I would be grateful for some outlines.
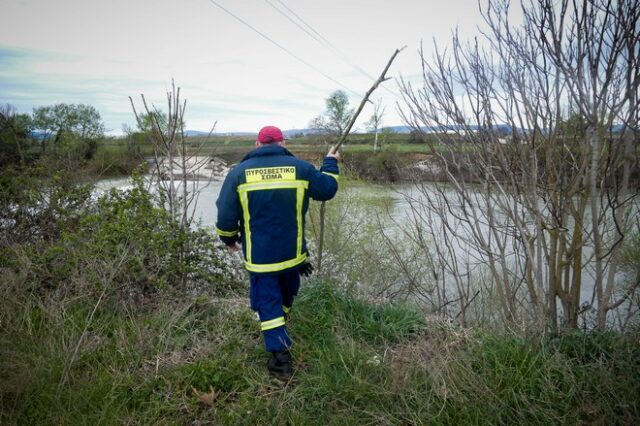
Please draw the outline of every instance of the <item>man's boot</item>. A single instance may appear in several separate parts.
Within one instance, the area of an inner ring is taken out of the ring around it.
[[[275,376],[280,379],[286,380],[290,379],[292,375],[291,358],[290,352],[287,350],[282,351],[276,351],[272,352],[272,358],[268,362],[267,367],[271,374]]]

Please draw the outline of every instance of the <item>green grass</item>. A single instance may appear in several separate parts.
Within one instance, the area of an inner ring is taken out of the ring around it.
[[[339,424],[582,424],[586,423],[633,424],[640,414],[640,356],[637,337],[609,333],[556,336],[537,343],[513,336],[486,335],[458,329],[437,320],[427,320],[410,307],[401,305],[372,305],[336,291],[330,282],[305,282],[293,310],[290,324],[296,373],[291,383],[284,385],[267,375],[265,365],[268,355],[264,352],[258,324],[244,299],[214,299],[206,297],[170,302],[166,301],[136,309],[106,306],[96,313],[65,381],[61,381],[94,302],[78,300],[67,304],[3,301],[0,317],[0,424]],[[195,392],[216,394],[211,406],[200,402]]]

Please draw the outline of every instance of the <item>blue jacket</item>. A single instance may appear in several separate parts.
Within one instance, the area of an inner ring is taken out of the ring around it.
[[[315,200],[324,201],[333,198],[338,188],[338,177],[339,171],[336,158],[326,157],[319,172],[312,164],[295,157],[286,149],[277,145],[268,145],[253,150],[227,175],[216,203],[218,211],[216,230],[225,244],[230,245],[241,239],[246,269],[251,272],[259,274],[277,273],[298,267],[307,259],[308,254],[304,235],[305,219],[310,197]]]

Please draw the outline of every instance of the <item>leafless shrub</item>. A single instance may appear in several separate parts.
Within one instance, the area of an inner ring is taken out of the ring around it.
[[[426,256],[443,275],[444,286],[456,289],[460,314],[464,319],[466,307],[477,294],[466,282],[479,264],[486,270],[498,297],[499,314],[508,326],[546,331],[561,324],[576,329],[588,275],[593,279],[592,305],[596,311],[596,328],[606,328],[611,311],[630,302],[632,292],[618,293],[620,245],[635,227],[631,219],[638,212],[633,203],[636,194],[631,181],[631,172],[637,165],[638,88],[640,83],[640,59],[636,50],[640,39],[640,4],[637,0],[572,2],[530,1],[523,5],[523,26],[516,28],[510,22],[510,2],[500,0],[480,4],[488,29],[483,40],[465,44],[456,32],[448,52],[436,47],[436,55],[429,59],[420,51],[423,70],[421,88],[405,80],[400,84],[405,104],[402,111],[405,121],[419,132],[433,131],[436,137],[424,138],[431,149],[431,161],[445,173],[447,183],[424,185],[414,201],[413,226],[435,240]],[[417,230],[416,239],[426,241]]]
[[[149,106],[143,93],[141,98],[146,116],[151,122],[151,128],[149,136],[153,149],[153,170],[150,182],[157,187],[160,197],[161,205],[173,218],[176,230],[184,233],[193,223],[200,192],[211,182],[212,172],[203,172],[210,159],[209,155],[203,155],[204,144],[214,131],[217,121],[212,127],[207,138],[203,139],[199,145],[188,147],[185,135],[185,122],[186,100],[182,101],[180,97],[180,90],[172,80],[172,90],[166,93],[167,105],[167,111],[166,115],[154,105]],[[136,109],[132,98],[129,97],[132,108],[140,127],[143,128],[142,119]],[[181,256],[188,254],[190,241],[185,239],[181,251]],[[187,275],[183,274],[183,286],[186,286]]]

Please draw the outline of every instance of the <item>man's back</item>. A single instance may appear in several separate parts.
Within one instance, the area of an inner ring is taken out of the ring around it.
[[[338,167],[336,158],[327,157],[320,172],[311,164],[295,157],[282,146],[271,145],[258,148],[247,155],[227,176],[218,200],[218,232],[223,237],[239,230],[241,236],[246,269],[255,273],[272,273],[294,268],[304,262],[307,258],[306,242],[304,237],[305,219],[310,197],[317,200],[327,200],[333,197],[337,190]]]

